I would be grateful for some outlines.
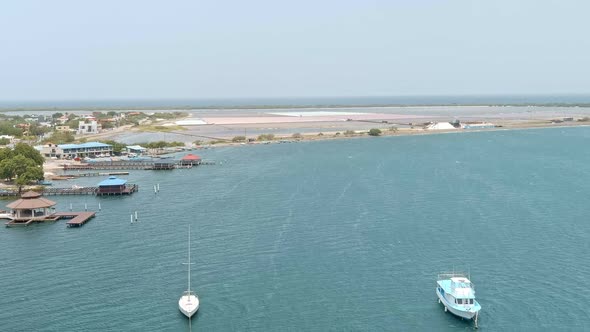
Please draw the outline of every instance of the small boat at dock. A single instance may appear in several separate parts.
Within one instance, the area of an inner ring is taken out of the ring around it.
[[[4,210],[0,210],[0,219],[1,219],[13,220],[14,218],[14,214],[13,216],[12,212]]]
[[[437,281],[436,292],[438,298],[438,302],[443,304],[445,312],[449,311],[456,316],[467,319],[474,319],[475,325],[477,328],[477,321],[479,312],[481,308],[480,304],[475,299],[475,292],[473,284],[465,274],[461,273],[443,273],[438,275]]]

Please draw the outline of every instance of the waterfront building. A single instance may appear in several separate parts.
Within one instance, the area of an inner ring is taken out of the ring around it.
[[[109,176],[109,178],[100,182],[97,189],[96,194],[99,195],[118,195],[129,194],[126,184],[128,180],[118,178],[115,176]]]
[[[137,145],[132,145],[134,146],[126,146],[126,152],[129,154],[142,155],[146,153],[147,149],[141,146]]]
[[[33,191],[29,191],[21,195],[20,199],[7,205],[12,211],[12,215],[15,221],[23,221],[35,219],[44,219],[53,213],[52,208],[57,203],[41,196],[41,194]]]
[[[58,145],[50,143],[44,146],[41,151],[42,156],[50,158],[53,157],[60,159],[66,159],[81,158],[90,156],[94,157],[101,156],[108,156],[112,155],[113,151],[112,145],[98,142],[86,142],[88,143],[76,144],[62,144]]]
[[[180,160],[180,164],[183,165],[191,165],[191,166],[200,164],[202,160],[200,156],[192,154],[188,154]]]
[[[171,170],[175,168],[176,164],[176,162],[172,160],[156,160],[158,161],[154,161],[153,169],[156,170]]]
[[[437,123],[432,123],[426,126],[424,129],[429,130],[449,130],[458,129],[450,123],[448,122],[435,122]]]

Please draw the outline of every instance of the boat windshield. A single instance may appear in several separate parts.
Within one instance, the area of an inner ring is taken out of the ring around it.
[[[450,279],[453,281],[453,286],[456,288],[472,288],[471,282],[467,279],[463,278],[454,278]]]
[[[459,304],[470,305],[474,304],[474,299],[464,299],[458,298],[460,299],[456,299],[456,303]]]

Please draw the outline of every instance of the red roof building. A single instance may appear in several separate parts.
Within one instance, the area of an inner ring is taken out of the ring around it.
[[[200,156],[192,154],[188,154],[180,160],[180,164],[183,165],[198,165],[200,164],[202,160]]]

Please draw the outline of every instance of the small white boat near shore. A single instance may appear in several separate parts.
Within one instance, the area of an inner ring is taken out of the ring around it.
[[[11,220],[15,219],[14,218],[14,214],[13,216],[12,212],[7,211],[3,210],[0,210],[0,219]]]
[[[467,319],[474,319],[475,325],[477,328],[477,321],[479,312],[481,308],[480,304],[475,299],[475,293],[474,286],[466,275],[461,273],[444,273],[438,275],[437,282],[436,293],[438,297],[438,301],[443,304],[445,312],[449,311],[456,316]]]

